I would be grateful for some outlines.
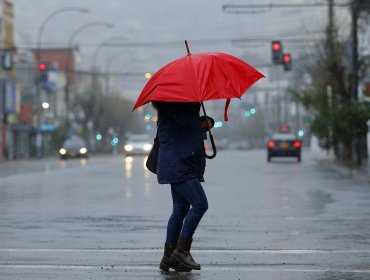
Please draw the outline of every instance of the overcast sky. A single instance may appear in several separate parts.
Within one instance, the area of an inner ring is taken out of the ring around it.
[[[91,10],[88,14],[74,12],[62,13],[52,19],[45,28],[42,38],[42,47],[54,46],[65,47],[71,36],[81,25],[95,21],[102,21],[113,24],[114,28],[91,27],[79,33],[73,42],[79,45],[82,59],[81,67],[87,69],[91,68],[92,55],[100,43],[112,37],[121,36],[127,37],[127,42],[138,44],[134,47],[125,47],[118,44],[114,47],[107,47],[100,49],[98,57],[99,67],[104,70],[108,57],[118,56],[112,63],[110,71],[129,71],[136,72],[154,71],[168,62],[178,57],[186,54],[183,40],[188,39],[192,53],[210,51],[225,52],[241,57],[251,64],[271,63],[270,42],[259,43],[237,44],[231,42],[232,39],[258,38],[279,39],[288,36],[299,38],[309,37],[311,32],[323,30],[327,22],[327,9],[323,7],[300,9],[287,9],[255,10],[248,14],[235,14],[225,13],[222,9],[223,4],[300,3],[327,2],[323,0],[312,1],[292,0],[248,1],[206,0],[152,0],[13,0],[15,7],[15,29],[17,46],[21,49],[36,46],[37,30],[48,15],[63,7],[82,7]],[[293,58],[308,45],[284,42],[285,50],[292,53]],[[341,13],[339,20],[344,21],[349,19]]]

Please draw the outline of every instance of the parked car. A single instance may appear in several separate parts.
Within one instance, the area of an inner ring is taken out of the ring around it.
[[[88,152],[86,143],[81,139],[79,138],[70,138],[72,139],[67,139],[63,144],[61,149],[59,151],[59,155],[60,159],[77,158],[88,158]]]
[[[145,155],[149,154],[152,148],[153,144],[153,138],[146,134],[129,134],[126,139],[124,147],[124,153],[126,156],[137,155]]]
[[[277,133],[272,135],[272,137],[268,140],[267,145],[267,159],[270,163],[272,157],[296,157],[299,162],[301,161],[301,152],[302,142],[294,134],[290,133]]]

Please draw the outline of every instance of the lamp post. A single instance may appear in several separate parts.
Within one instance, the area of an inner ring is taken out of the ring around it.
[[[41,62],[40,61],[40,52],[41,46],[42,34],[44,30],[47,23],[53,18],[59,14],[67,12],[71,12],[73,11],[83,13],[88,13],[89,11],[88,9],[76,7],[64,7],[66,8],[62,8],[55,11],[45,18],[43,22],[41,24],[38,30],[37,37],[37,63]]]
[[[127,51],[125,49],[124,51],[120,51],[112,56],[108,61],[106,67],[106,85],[105,92],[106,90],[106,95],[109,95],[109,85],[110,77],[109,73],[111,65],[117,58],[123,54],[127,53]]]
[[[57,10],[47,16],[43,21],[38,29],[37,36],[37,41],[36,56],[35,58],[37,66],[37,70],[41,59],[41,49],[42,35],[47,23],[56,16],[62,13],[73,12],[88,13],[89,11],[88,9],[76,7],[66,7]],[[35,80],[36,94],[36,106],[37,116],[36,123],[37,127],[36,142],[36,155],[39,159],[41,156],[42,139],[40,130],[41,118],[40,113],[41,115],[42,110],[40,110],[40,100],[41,96],[40,87],[38,76]]]
[[[92,61],[92,86],[95,90],[98,86],[97,81],[97,73],[98,71],[96,63],[97,57],[100,50],[110,42],[118,40],[122,40],[123,41],[127,40],[127,38],[123,36],[115,36],[101,42],[96,49],[93,54]]]
[[[113,26],[113,25],[109,23],[97,21],[93,21],[95,22],[90,22],[83,25],[78,28],[74,31],[70,37],[68,45],[70,47],[72,47],[73,42],[76,36],[83,31],[88,28],[95,26],[100,26],[110,28],[114,27]]]
[[[68,41],[68,48],[71,50],[72,54],[72,59],[73,57],[73,52],[74,48],[73,47],[73,42],[77,35],[86,29],[91,28],[89,27],[99,26],[108,28],[112,28],[113,26],[112,24],[104,22],[96,21],[92,22],[90,22],[83,25],[76,29],[71,35]],[[69,132],[70,126],[69,116],[70,110],[70,98],[69,94],[70,78],[70,63],[67,63],[66,70],[66,80],[65,91],[66,111],[66,115],[67,113],[66,119],[66,123],[67,129]],[[72,60],[72,64],[73,62],[73,58]]]
[[[100,50],[110,42],[115,41],[121,40],[126,42],[127,38],[123,36],[114,36],[116,37],[112,37],[106,40],[105,40],[99,44],[95,51],[94,50],[92,61],[92,66],[94,70],[96,67],[96,62],[97,56]]]

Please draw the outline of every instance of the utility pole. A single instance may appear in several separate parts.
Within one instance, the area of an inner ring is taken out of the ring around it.
[[[332,101],[335,99],[332,95],[336,95],[335,89],[333,92],[333,85],[332,81],[336,79],[333,69],[337,66],[337,59],[335,42],[335,38],[334,31],[335,33],[334,10],[334,0],[328,0],[328,23],[326,31],[326,39],[327,59],[328,63],[327,64],[327,70],[329,74],[329,79],[326,86],[327,90],[327,104],[330,114],[333,112],[333,107],[336,103]],[[333,124],[334,123],[330,122],[328,128],[329,135],[328,137],[331,144],[331,149],[328,148],[327,152],[328,154],[334,151],[334,154],[337,154],[337,148],[333,138]]]
[[[327,37],[327,43],[330,51],[330,55],[333,55],[334,45],[334,0],[328,0],[328,16],[329,22],[328,20]]]
[[[358,72],[359,68],[358,53],[358,20],[360,9],[360,1],[358,0],[352,0],[351,6],[351,10],[352,20],[351,26],[352,48],[352,61],[351,82],[351,92],[352,100],[358,101]]]
[[[366,9],[368,4],[364,3],[366,1],[361,2],[360,0],[352,0],[351,5],[351,13],[352,19],[351,26],[352,48],[352,56],[351,83],[351,97],[354,102],[358,102],[358,92],[359,76],[358,74],[359,70],[358,37],[358,21],[361,9],[362,8]],[[354,147],[357,164],[360,165],[363,159],[368,157],[366,134],[365,135],[361,135],[357,138],[354,139],[353,147]]]

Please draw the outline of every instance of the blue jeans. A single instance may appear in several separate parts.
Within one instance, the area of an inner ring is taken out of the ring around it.
[[[201,219],[208,208],[208,203],[206,195],[198,179],[194,178],[180,183],[171,184],[171,191],[173,202],[173,212],[168,221],[166,243],[177,243],[180,235],[185,237],[191,239]]]

